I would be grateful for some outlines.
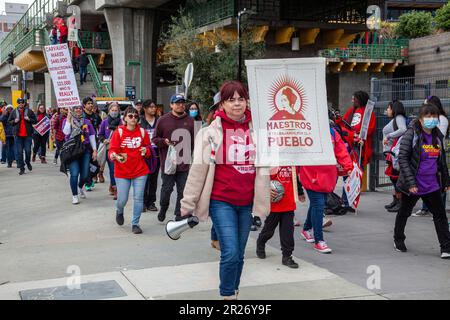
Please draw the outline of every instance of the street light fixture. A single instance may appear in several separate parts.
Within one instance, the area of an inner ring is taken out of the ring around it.
[[[241,16],[245,14],[249,14],[251,15],[256,14],[256,12],[252,10],[248,10],[245,8],[237,13],[237,30],[238,52],[238,73],[237,78],[240,82],[241,81],[242,67],[242,48],[240,39],[241,37],[241,33],[240,22]]]

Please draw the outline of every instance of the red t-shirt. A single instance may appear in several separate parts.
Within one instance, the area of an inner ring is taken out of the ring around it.
[[[284,166],[271,169],[271,177],[270,175],[271,180],[276,180],[280,182],[283,186],[285,192],[283,198],[278,202],[271,202],[271,212],[287,212],[296,210],[296,206],[294,194],[293,180],[292,171],[292,167],[288,166]]]
[[[249,111],[246,112],[246,119],[241,124],[226,117],[226,113],[222,111],[217,114],[222,120],[223,134],[223,142],[217,153],[214,182],[211,195],[211,199],[221,201],[238,206],[245,206],[253,203],[254,193],[254,185],[256,174],[256,170],[254,166],[255,152],[255,146],[252,141],[249,129],[249,123],[251,119],[251,115]]]
[[[117,130],[114,131],[110,143],[110,147],[108,156],[110,157],[111,153],[127,153],[127,159],[125,163],[121,163],[117,161],[114,162],[114,175],[116,178],[131,179],[146,175],[150,173],[149,169],[144,159],[141,154],[140,149],[142,147],[146,147],[147,151],[145,157],[149,158],[151,154],[149,148],[151,147],[150,140],[147,132],[143,129],[143,136],[139,124],[133,131],[129,131],[125,125],[120,125]]]
[[[20,117],[19,126],[19,130],[17,135],[20,137],[25,137],[27,136],[27,132],[25,124],[24,113],[24,109],[20,110],[19,108]]]

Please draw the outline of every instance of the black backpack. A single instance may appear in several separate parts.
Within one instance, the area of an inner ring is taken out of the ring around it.
[[[335,192],[327,194],[327,196],[325,212],[326,215],[342,215],[346,213],[346,211],[343,207],[343,201]]]
[[[85,147],[83,143],[81,138],[83,134],[79,134],[72,138],[71,138],[65,142],[64,143],[61,149],[60,155],[61,163],[67,165],[71,162],[78,159],[79,158],[83,155],[85,151]]]

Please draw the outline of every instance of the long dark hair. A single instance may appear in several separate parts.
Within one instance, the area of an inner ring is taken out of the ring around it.
[[[447,117],[447,115],[444,109],[443,108],[441,101],[437,96],[429,96],[426,101],[427,101],[428,105],[429,104],[435,105],[438,109],[439,111],[439,115],[443,115],[443,116]]]
[[[422,105],[422,106],[419,113],[417,122],[420,128],[421,132],[423,132],[424,131],[420,121],[419,120],[424,118],[426,116],[434,116],[439,117],[440,113],[438,107],[433,104],[426,103]],[[432,131],[432,143],[435,148],[438,148],[438,136],[439,132],[440,132],[438,128],[434,128]]]
[[[45,105],[41,103],[42,104],[39,104],[36,111],[36,115],[43,114],[45,115],[47,112]],[[39,110],[42,105],[44,108],[44,112],[40,112],[40,110]]]
[[[129,115],[127,114],[135,114],[139,116],[139,114],[138,110],[133,107],[134,106],[129,106],[125,111],[123,121],[125,125],[127,125],[126,120],[127,116]],[[139,123],[139,118],[138,121]]]
[[[360,107],[366,106],[367,103],[369,99],[369,96],[367,92],[363,91],[356,91],[355,93],[354,91],[353,97],[359,101]]]
[[[389,105],[392,110],[393,114],[393,118],[394,118],[399,115],[404,115],[402,116],[406,117],[406,112],[403,103],[398,100],[393,100],[395,101],[389,102],[388,107]]]

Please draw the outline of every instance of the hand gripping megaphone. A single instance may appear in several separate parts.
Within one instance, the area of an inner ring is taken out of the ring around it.
[[[191,216],[191,217],[184,219],[180,221],[172,221],[174,220],[169,221],[166,225],[166,232],[169,237],[173,240],[178,240],[183,232],[196,226],[199,222],[198,218],[195,216]]]

